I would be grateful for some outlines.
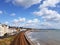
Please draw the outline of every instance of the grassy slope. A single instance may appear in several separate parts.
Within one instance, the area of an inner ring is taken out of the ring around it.
[[[14,38],[14,36],[11,36],[7,38],[0,39],[0,45],[10,45],[11,42]]]

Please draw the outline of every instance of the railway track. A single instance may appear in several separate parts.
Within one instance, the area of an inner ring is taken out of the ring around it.
[[[16,36],[13,41],[12,41],[10,45],[31,45],[27,39],[26,39],[25,35],[25,31],[20,32],[17,36],[16,34]]]

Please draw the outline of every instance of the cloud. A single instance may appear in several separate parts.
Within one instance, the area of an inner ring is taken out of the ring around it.
[[[52,24],[53,23],[46,22],[42,22],[39,27],[42,29],[50,29],[54,28]]]
[[[37,24],[41,21],[39,19],[35,18],[36,19],[28,20],[27,23],[29,24],[34,23],[32,24]]]
[[[30,20],[29,21],[28,19],[24,25],[24,27],[36,28],[40,23],[40,20],[36,18]]]
[[[39,11],[35,11],[32,13],[36,16],[42,17],[40,18],[44,21],[41,23],[40,23],[39,27],[42,28],[43,27],[44,28],[59,28],[60,26],[59,27],[60,23],[60,13],[59,13],[55,10],[50,9],[49,7],[53,8],[51,7],[55,8],[54,7],[56,8],[58,3],[60,3],[60,0],[44,0],[43,2],[39,7]],[[43,24],[43,22],[44,22],[44,23]],[[55,27],[55,26],[56,26],[57,27]]]
[[[13,13],[9,15],[14,16],[17,14]]]
[[[25,22],[26,19],[24,18],[19,18],[19,22]]]
[[[0,10],[0,14],[3,14],[3,11]]]
[[[23,26],[23,23],[27,20],[24,18],[17,18],[19,19],[15,19],[10,22],[12,22],[12,26]]]
[[[18,19],[14,19],[13,22],[14,23],[19,23],[19,20]]]
[[[14,26],[18,26],[29,27],[31,28],[36,27],[40,24],[40,20],[36,18],[29,20],[28,20],[25,18],[17,18],[19,19],[15,19],[12,21]]]
[[[42,21],[37,18],[27,20],[26,18],[20,18],[12,20],[11,26],[17,26],[21,27],[34,28],[39,28],[43,29],[44,27],[44,29],[48,28],[52,28],[53,27],[51,23],[45,22],[40,22]],[[6,21],[6,23],[7,23],[7,22]]]
[[[52,24],[47,22],[42,22],[38,19],[37,23],[33,21],[34,19],[30,20],[28,20],[26,24],[24,24],[25,27],[34,28],[45,29],[49,28],[53,28]]]
[[[40,8],[52,7],[56,7],[57,3],[60,3],[60,0],[47,0],[43,1],[43,3],[44,4],[40,5]]]
[[[37,12],[33,12],[35,15],[40,16],[45,20],[48,21],[54,21],[59,22],[60,20],[60,14],[57,12],[56,11],[47,9],[48,8],[45,8],[41,9],[41,10]]]
[[[8,24],[10,22],[7,21],[3,24]]]
[[[15,19],[14,18],[13,23],[17,24],[23,22],[25,22],[26,19],[24,18],[18,18],[20,19]]]
[[[35,4],[37,4],[41,2],[41,0],[6,0],[6,2],[11,2],[15,5],[20,5],[26,7],[24,8],[28,8]]]

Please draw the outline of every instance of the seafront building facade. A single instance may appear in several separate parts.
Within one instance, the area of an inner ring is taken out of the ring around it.
[[[10,28],[8,28],[10,27],[4,24],[0,24],[0,37],[4,36],[5,33],[6,35],[6,33],[10,35],[15,35],[13,34],[17,33],[17,29],[12,27]]]
[[[4,34],[4,29],[0,23],[0,36],[3,36]]]
[[[4,24],[0,24],[0,37],[3,36],[5,36],[3,35],[7,33],[9,35],[13,35],[19,33],[21,31],[31,30],[31,28],[25,28],[21,27],[9,26]]]
[[[4,24],[0,24],[0,36],[2,36],[6,33],[8,32],[8,26]]]

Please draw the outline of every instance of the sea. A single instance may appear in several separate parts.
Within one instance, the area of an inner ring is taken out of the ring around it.
[[[30,32],[27,34],[29,38],[30,38],[33,43],[35,43],[35,45],[60,45],[60,30],[41,30],[38,32]]]

